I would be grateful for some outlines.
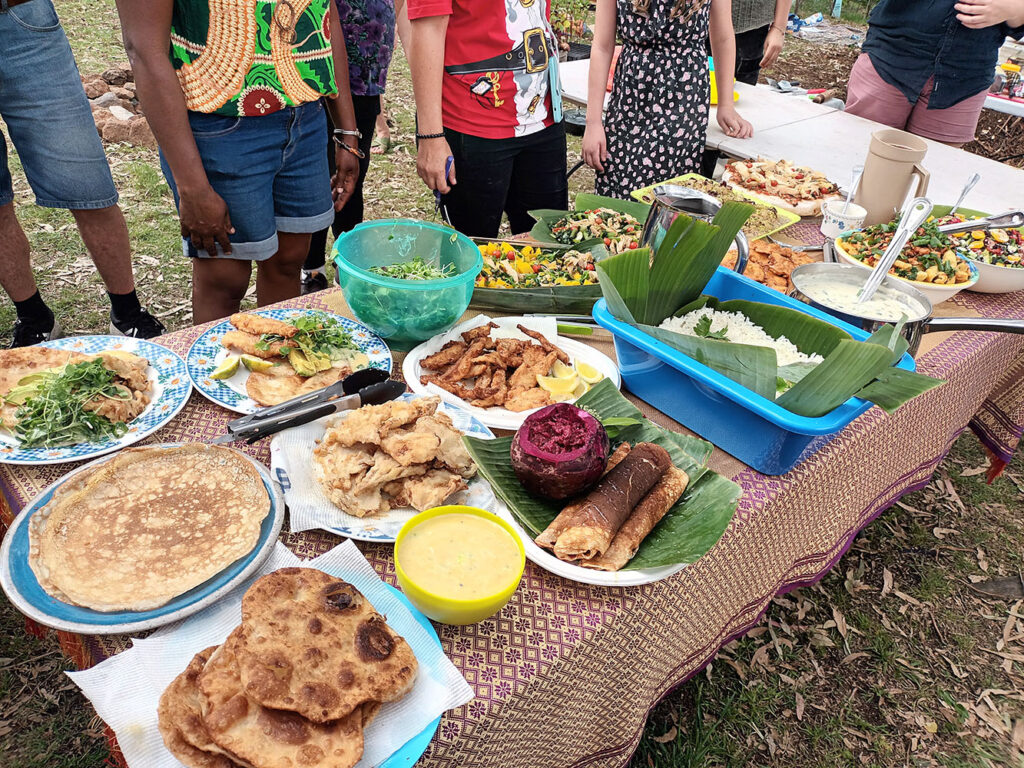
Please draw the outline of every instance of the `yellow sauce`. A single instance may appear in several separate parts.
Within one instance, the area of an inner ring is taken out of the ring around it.
[[[454,513],[431,518],[411,529],[401,542],[397,556],[405,573],[420,588],[435,595],[463,600],[471,600],[495,595],[511,585],[519,576],[520,556],[518,546],[509,533],[498,524],[473,515]]]

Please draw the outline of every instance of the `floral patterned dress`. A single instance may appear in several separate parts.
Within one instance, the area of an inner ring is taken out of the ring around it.
[[[617,0],[618,33],[624,44],[614,74],[614,83],[605,118],[609,159],[604,165],[606,171],[596,176],[596,191],[603,195],[627,199],[633,190],[699,169],[706,138],[710,97],[707,56],[710,0],[695,0],[701,7],[680,18],[670,18],[675,0],[650,0],[648,11],[642,15],[634,11],[633,0]]]
[[[336,0],[343,31],[349,63],[349,73],[351,93],[356,96],[378,96],[384,93],[386,80],[395,42],[395,26],[396,20],[394,0]]]

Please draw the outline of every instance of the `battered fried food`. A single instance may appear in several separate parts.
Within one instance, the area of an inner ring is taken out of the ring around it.
[[[555,353],[558,359],[564,364],[569,364],[569,358],[566,353],[549,342],[543,334],[537,331],[529,329],[520,324],[516,328],[528,336],[538,341],[545,352],[551,353]]]
[[[467,343],[455,340],[445,344],[440,351],[423,359],[420,364],[424,369],[431,370],[441,370],[452,364],[461,357],[468,347]]]
[[[237,330],[228,330],[221,339],[221,345],[240,353],[255,356],[264,359],[270,359],[287,355],[287,350],[297,347],[294,343],[289,341],[281,342],[270,342],[267,349],[261,349],[256,346],[260,336]]]
[[[793,287],[791,275],[796,266],[820,261],[820,257],[817,253],[798,252],[766,240],[758,240],[751,243],[748,262],[743,275],[783,293],[789,293]],[[723,260],[723,266],[734,268],[737,256],[736,251],[730,251]]]
[[[441,401],[439,397],[394,401],[380,405],[363,407],[333,420],[313,455],[314,475],[331,502],[344,512],[359,517],[382,514],[396,507],[411,506],[421,511],[441,504],[451,495],[467,487],[465,480],[475,475],[476,467],[462,443],[462,436],[446,413],[436,411]]]
[[[298,328],[291,324],[254,314],[244,313],[235,313],[229,318],[232,325],[241,331],[258,336],[265,334],[278,335],[287,338],[291,338],[298,332]]]

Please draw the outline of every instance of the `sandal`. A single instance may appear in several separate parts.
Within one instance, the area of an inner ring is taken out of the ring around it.
[[[390,136],[386,136],[376,135],[372,141],[370,153],[373,155],[383,155],[388,154],[391,148],[392,144]]]

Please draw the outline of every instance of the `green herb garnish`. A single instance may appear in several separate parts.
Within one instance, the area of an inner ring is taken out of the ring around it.
[[[369,269],[371,273],[395,279],[416,280],[437,280],[449,278],[456,274],[456,268],[453,262],[441,267],[429,264],[420,256],[416,256],[412,260],[386,266],[376,266]]]
[[[18,404],[14,433],[23,448],[52,447],[104,440],[123,436],[129,429],[123,421],[114,422],[86,407],[104,398],[118,400],[130,400],[133,394],[125,387],[115,383],[116,374],[105,367],[99,358],[24,377],[5,398],[6,402]]]
[[[727,340],[728,325],[715,332],[711,332],[712,321],[710,316],[704,315],[695,323],[694,330],[696,336],[710,339]]]
[[[338,320],[324,313],[316,312],[297,317],[290,321],[299,331],[289,339],[277,334],[262,334],[255,344],[256,350],[269,351],[273,344],[289,341],[307,357],[326,357],[333,361],[345,357],[346,350],[357,350],[358,347]]]

